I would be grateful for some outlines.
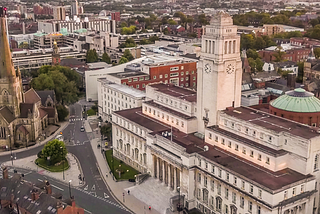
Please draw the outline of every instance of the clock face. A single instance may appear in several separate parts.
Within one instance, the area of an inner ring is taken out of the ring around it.
[[[226,72],[229,74],[233,73],[235,70],[235,66],[231,64],[229,64],[228,66],[227,64]]]
[[[211,68],[209,64],[205,64],[204,69],[206,73],[210,73],[211,72]]]

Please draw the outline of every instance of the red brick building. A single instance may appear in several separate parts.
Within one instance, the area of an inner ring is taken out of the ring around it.
[[[172,83],[183,87],[192,88],[196,88],[197,79],[197,62],[194,60],[174,60],[167,62],[155,62],[155,63],[148,61],[142,62],[142,68],[138,71],[139,64],[134,68],[129,67],[123,72],[109,74],[107,78],[109,80],[119,84],[124,84],[140,90],[145,90],[146,85],[153,83]],[[135,66],[134,64],[129,66]]]
[[[311,39],[306,37],[299,38],[301,37],[292,37],[294,38],[290,38],[290,44],[294,46],[302,46],[302,45],[306,47],[311,48],[313,46],[318,46],[320,45],[320,41],[315,39]]]
[[[120,12],[112,12],[111,15],[111,19],[116,21],[120,21]]]
[[[296,49],[286,50],[285,53],[287,53],[283,56],[283,60],[293,61],[294,62],[298,62],[307,59],[309,54],[311,50],[311,48],[294,48]],[[259,53],[260,57],[266,62],[271,62],[275,60],[276,58],[273,56],[275,55],[277,51],[271,50],[263,50],[259,51]]]

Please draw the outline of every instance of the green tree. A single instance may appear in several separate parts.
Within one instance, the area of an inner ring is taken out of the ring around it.
[[[256,37],[254,46],[256,50],[261,50],[265,48],[266,48],[267,44],[266,46],[266,43],[262,37]]]
[[[109,63],[107,64],[111,64],[111,60],[108,54],[105,52],[102,56],[102,57],[101,61],[104,62]]]
[[[130,61],[134,59],[134,58],[129,49],[126,49],[124,52],[123,56],[121,56],[125,58],[129,61]]]
[[[313,19],[309,21],[309,24],[313,26],[311,27],[314,27],[319,24],[319,20],[317,19]]]
[[[126,35],[128,35],[136,33],[136,26],[132,25],[129,26],[131,27],[123,27],[121,30],[121,34]]]
[[[135,47],[136,45],[136,44],[133,38],[129,37],[131,38],[127,38],[124,44],[123,42],[119,47],[122,48]]]
[[[255,36],[252,34],[241,34],[240,41],[241,50],[246,49],[250,49],[254,48]]]
[[[279,45],[276,49],[276,53],[273,54],[273,55],[275,58],[274,62],[275,60],[275,62],[279,62],[283,61],[283,56],[286,54],[283,50],[282,52],[282,47],[280,46]]]
[[[141,45],[143,45],[150,44],[150,41],[146,39],[142,39],[139,43]]]
[[[69,112],[67,108],[63,105],[58,105],[57,108],[58,117],[59,121],[65,121],[65,119],[69,114]]]
[[[172,19],[169,19],[168,22],[169,25],[177,25],[177,22]]]
[[[251,72],[254,73],[256,72],[256,61],[252,58],[248,58],[248,62],[250,67],[251,67]]]
[[[120,26],[121,28],[126,27],[128,26],[126,22],[121,22]]]
[[[113,124],[109,123],[105,125],[100,127],[100,133],[104,136],[106,136],[109,142],[111,142],[112,136],[112,125]]]
[[[166,27],[162,32],[166,35],[168,35],[170,33],[168,29]]]
[[[88,50],[86,54],[86,62],[89,63],[98,62],[99,58],[97,53],[95,49],[91,50]]]
[[[206,25],[209,24],[209,23],[206,18],[205,14],[200,14],[198,17],[199,21],[202,25]]]
[[[277,74],[280,74],[283,78],[287,78],[285,77],[289,76],[287,75],[293,71],[287,70],[282,70],[280,67],[277,72],[279,73]]]
[[[316,48],[312,51],[314,51],[314,54],[317,59],[320,57],[320,48]]]
[[[157,20],[157,16],[154,14],[150,14],[150,21],[153,22]]]
[[[32,80],[31,85],[34,89],[39,90],[54,90],[55,86],[53,81],[51,77],[47,74],[40,74],[39,76],[33,79]]]
[[[150,36],[148,40],[152,43],[155,43],[155,41],[159,41],[159,37],[157,36]]]
[[[63,141],[60,141],[56,139],[55,139],[51,141],[50,141],[46,144],[42,150],[42,156],[46,161],[48,157],[49,159],[50,157],[50,165],[53,165],[66,159],[67,151],[67,150]]]
[[[128,62],[128,59],[124,57],[121,57],[119,61],[119,64],[123,64]]]
[[[260,58],[256,58],[255,63],[256,67],[256,71],[261,72],[263,71],[263,67],[264,63]]]
[[[249,49],[246,51],[247,57],[248,58],[253,58],[255,61],[257,58],[261,58],[260,57],[258,53],[255,49]]]

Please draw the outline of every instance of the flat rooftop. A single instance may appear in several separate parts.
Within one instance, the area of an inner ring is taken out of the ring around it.
[[[229,110],[224,110],[223,113],[241,120],[252,123],[252,124],[263,127],[266,129],[279,133],[283,131],[288,132],[294,135],[307,139],[309,139],[320,136],[317,128],[308,126],[300,123],[296,122],[280,117],[255,109],[247,107],[240,107]]]
[[[155,83],[157,84],[151,84],[148,86],[154,88],[158,91],[167,95],[175,97],[179,99],[188,101],[189,102],[196,102],[197,98],[197,92],[193,90],[177,86],[176,86],[173,84]]]
[[[135,89],[126,85],[121,84],[117,84],[113,82],[109,81],[105,78],[100,78],[97,80],[103,83],[108,85],[108,87],[121,92],[128,95],[129,96],[137,98],[142,98],[146,97],[146,93],[142,91]]]
[[[166,55],[155,55],[151,56],[148,56],[146,59],[141,61],[141,65],[142,64],[146,66],[157,66],[155,67],[170,65],[180,64],[194,62],[196,63],[196,60],[183,58],[184,57],[178,57]]]
[[[135,77],[145,76],[149,76],[149,75],[140,71],[125,71],[123,72],[112,73],[110,74],[109,75],[122,79],[130,78]]]
[[[172,141],[177,144],[185,148],[187,153],[191,154],[193,153],[197,153],[217,164],[217,166],[236,173],[244,178],[251,180],[273,191],[278,190],[286,186],[305,179],[313,179],[313,175],[304,175],[288,168],[275,172],[267,169],[247,160],[237,156],[224,150],[206,143],[201,139],[192,134],[186,134],[177,130],[178,129],[173,128],[173,132]],[[150,134],[155,135],[162,135],[162,132],[169,131],[170,133],[171,127],[143,114],[141,107],[137,108],[113,112],[115,114],[121,116],[152,131]],[[204,147],[205,145],[209,147],[209,151],[204,151]],[[169,135],[166,139],[171,140]]]

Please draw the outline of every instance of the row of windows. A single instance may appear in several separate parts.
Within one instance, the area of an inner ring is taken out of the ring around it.
[[[164,119],[162,120],[166,119],[169,123],[170,120],[171,122],[172,123],[178,126],[181,125],[181,127],[184,127],[184,121],[180,121],[180,120],[173,118],[175,117],[170,117],[170,116],[166,114],[166,115],[163,113],[161,113],[161,118],[160,117],[160,112],[155,110],[156,109],[151,109],[151,108],[146,106],[144,107],[144,111],[145,113],[154,114],[152,115],[156,116],[156,114],[159,119]]]
[[[150,80],[150,77],[148,76],[144,76],[146,77],[140,77],[130,78],[129,77],[128,82],[135,82],[139,81]]]
[[[133,99],[125,95],[115,91],[113,91],[109,89],[107,90],[110,95],[112,95],[116,96],[120,99],[121,96],[121,99],[126,101],[133,102],[134,105],[135,103],[135,99]],[[107,97],[108,100],[110,100],[109,94]],[[106,94],[104,94],[104,98],[106,99]],[[113,101],[113,97],[111,97],[111,101]],[[116,98],[114,98],[114,99],[116,103]],[[106,89],[103,90],[106,92]]]
[[[246,190],[246,182],[243,180],[239,181],[241,180],[236,177],[237,176],[233,176],[233,180],[231,180],[231,175],[227,172],[225,172],[225,181],[226,181],[232,185],[237,187],[240,181],[240,186],[242,190]],[[199,173],[198,172],[197,178],[197,182],[201,184],[202,184],[202,176],[203,178],[203,184],[206,188],[208,185],[208,177]],[[215,190],[215,182],[214,180],[209,178],[211,180],[210,183],[211,190],[214,192]],[[253,185],[249,185],[249,192],[252,196],[254,193],[254,187]],[[219,195],[221,195],[221,185],[219,182],[217,185],[217,190]],[[258,193],[257,197],[261,199],[262,197],[262,190],[260,189],[258,189]],[[218,177],[222,178],[222,171],[221,169],[217,169],[218,171]],[[212,167],[213,172],[212,172],[214,175],[214,168],[216,168],[212,165],[213,169]],[[227,193],[228,192],[228,188],[226,188]],[[228,196],[229,195],[226,195],[226,199]]]
[[[177,104],[178,105],[179,103],[179,108],[181,109],[188,110],[188,105],[182,105],[182,103],[180,102],[175,101],[166,97],[167,98],[165,98],[162,96],[157,95],[157,100],[163,102],[164,102],[164,98],[165,100],[166,105],[167,104],[169,104],[175,107],[176,108],[178,108]]]
[[[252,201],[247,201],[247,203],[246,202],[243,196],[237,196],[236,192],[232,192],[231,195],[231,199],[233,204],[229,205],[225,204],[222,207],[223,203],[223,198],[219,196],[221,196],[221,185],[220,188],[220,194],[219,192],[219,188],[217,194],[219,195],[215,197],[211,195],[209,198],[209,193],[207,189],[198,189],[195,191],[197,195],[196,194],[197,199],[208,205],[215,210],[220,213],[227,214],[235,214],[237,213],[237,209],[236,205],[239,203],[240,208],[245,209],[251,214],[254,210]],[[261,206],[257,205],[255,210],[257,214],[261,214],[262,212]],[[229,200],[229,191],[226,187],[225,190],[225,199]],[[247,205],[245,208],[246,203]]]
[[[183,86],[187,87],[192,86],[188,84],[190,83],[185,83],[185,86],[184,84],[180,84],[180,86],[185,87]],[[136,84],[135,87],[137,89],[139,89],[140,88],[140,84]],[[141,89],[142,88],[144,89],[146,85],[144,83],[142,84],[141,85]],[[192,85],[194,87],[196,86],[196,82],[193,82]],[[167,84],[168,82],[168,80],[165,80],[164,83]],[[121,84],[125,85],[128,83],[124,82]],[[129,87],[134,88],[134,86],[132,85]],[[194,77],[193,80],[196,80],[196,77]],[[163,83],[163,81],[160,81],[160,83]],[[171,80],[170,83],[173,83]]]
[[[288,190],[284,191],[284,200],[289,198],[290,196],[293,197],[297,195],[298,193],[298,189],[299,188],[296,187],[292,188],[291,193],[293,194],[289,195],[289,191]],[[300,187],[300,191],[299,195],[300,194],[304,192],[304,185],[303,183]]]
[[[123,121],[120,117],[120,123],[119,123],[119,119],[117,116],[116,118],[116,123],[119,124],[120,124],[121,127],[127,127],[128,130],[130,130],[138,135],[142,137],[145,136],[145,131],[138,127],[124,120]],[[121,130],[121,136],[119,137],[122,137],[122,132]],[[130,128],[131,126],[131,130]]]
[[[234,143],[234,145],[231,141],[225,142],[227,141],[223,138],[222,137],[220,141],[221,145],[228,146],[230,148],[234,147],[235,151],[240,151],[240,148],[238,144]],[[247,155],[247,148],[244,146],[243,145],[241,149],[242,153],[243,154]],[[253,150],[250,150],[249,153],[250,157],[254,158],[255,155]],[[262,161],[262,155],[259,153],[258,152],[257,159],[258,161]],[[270,159],[269,157],[265,157],[265,163],[269,165],[270,163]],[[215,136],[215,142],[219,143],[219,137],[217,136]],[[209,133],[209,139],[212,139],[212,133]]]
[[[242,125],[238,124],[236,126],[234,122],[229,122],[226,120],[224,120],[224,125],[233,129],[237,129],[235,130],[240,131],[245,133],[254,137],[258,137],[258,132],[254,130],[250,129],[247,127],[242,127]],[[259,134],[260,139],[264,140],[266,137],[268,141],[271,142],[273,141],[273,137],[269,135],[265,134],[261,132],[260,131],[260,136]]]
[[[121,102],[121,106],[124,108],[128,108],[131,109],[132,107],[133,106],[129,105],[126,103]],[[115,111],[117,109],[116,102],[115,105],[114,104],[115,107]],[[108,107],[110,107],[110,102],[108,102]],[[111,102],[111,107],[113,110],[113,105]],[[118,105],[120,105],[120,101],[118,101]],[[106,105],[106,100],[105,103]],[[119,109],[120,111],[120,106]]]

